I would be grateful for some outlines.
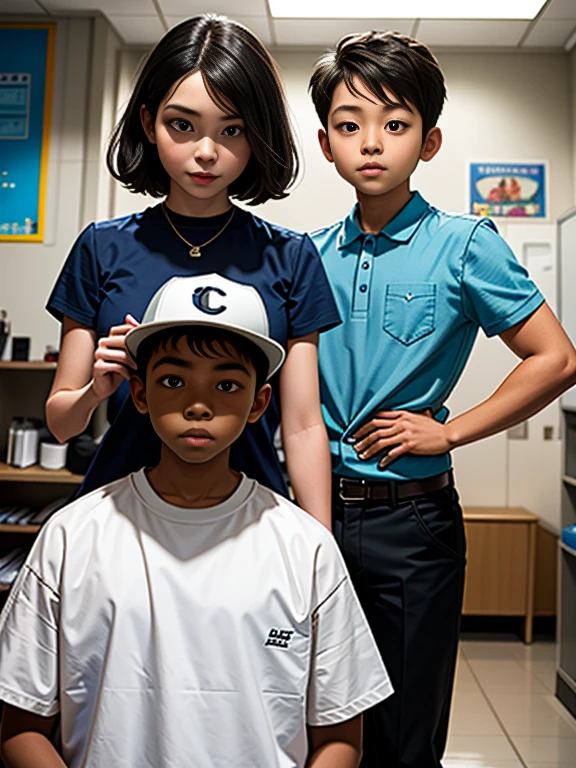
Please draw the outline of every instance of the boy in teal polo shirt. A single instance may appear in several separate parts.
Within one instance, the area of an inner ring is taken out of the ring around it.
[[[544,299],[489,220],[439,211],[410,189],[410,177],[419,162],[432,160],[443,142],[437,123],[446,94],[442,72],[430,49],[410,38],[393,33],[370,32],[346,37],[317,64],[311,80],[311,94],[323,127],[319,132],[321,150],[342,177],[356,188],[358,202],[345,220],[312,234],[322,256],[343,323],[322,337],[319,350],[323,409],[329,432],[334,472],[334,529],[397,693],[365,715],[364,768],[439,768],[445,745],[456,656],[465,564],[465,544],[461,510],[451,474],[450,450],[506,429],[536,413],[576,381],[576,353]],[[445,403],[463,370],[480,327],[488,336],[499,335],[521,361],[489,399],[450,421]]]

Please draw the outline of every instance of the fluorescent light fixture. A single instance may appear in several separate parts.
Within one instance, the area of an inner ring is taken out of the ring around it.
[[[534,19],[547,0],[400,0],[357,0],[353,2],[349,0],[268,0],[272,16],[278,18],[369,19],[409,19],[414,18],[437,19],[492,19],[529,20]]]

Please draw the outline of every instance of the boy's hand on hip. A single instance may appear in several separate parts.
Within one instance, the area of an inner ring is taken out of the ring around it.
[[[395,411],[380,411],[353,435],[356,441],[354,447],[360,459],[367,460],[384,451],[387,452],[379,464],[379,468],[383,468],[402,455],[409,453],[417,455],[437,455],[445,453],[451,449],[447,426],[435,420],[429,410],[425,413],[416,413],[400,410]]]

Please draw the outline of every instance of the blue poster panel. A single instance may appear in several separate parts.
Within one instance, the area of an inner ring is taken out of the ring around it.
[[[8,24],[0,24],[0,241],[42,241],[44,236],[44,216],[48,157],[55,35],[55,24]]]
[[[513,218],[545,219],[547,215],[546,204],[546,163],[520,163],[472,162],[470,166],[469,180],[470,200],[470,213],[481,216]]]

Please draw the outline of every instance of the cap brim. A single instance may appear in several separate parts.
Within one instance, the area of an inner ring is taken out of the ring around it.
[[[285,358],[285,350],[279,343],[269,338],[233,325],[212,320],[210,321],[160,321],[148,323],[137,327],[128,332],[125,339],[127,348],[132,357],[136,360],[138,348],[143,341],[150,336],[166,329],[182,327],[192,327],[196,326],[218,328],[232,332],[249,340],[262,350],[268,360],[269,366],[267,379],[279,370]]]

